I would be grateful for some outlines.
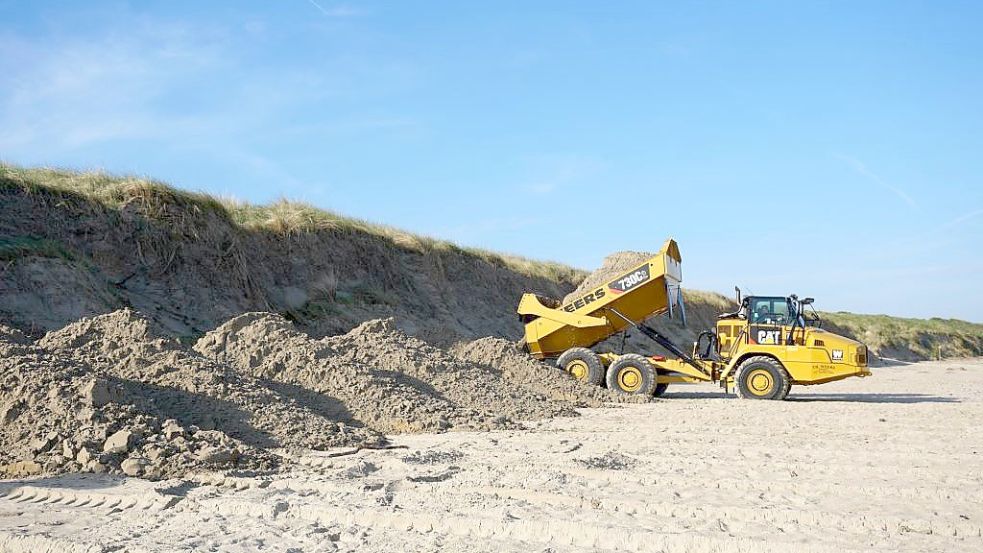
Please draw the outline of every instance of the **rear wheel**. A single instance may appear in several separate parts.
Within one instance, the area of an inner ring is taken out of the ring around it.
[[[747,399],[762,399],[783,400],[789,393],[791,382],[789,375],[781,364],[773,358],[765,356],[754,356],[743,361],[737,370],[735,378],[735,389],[739,397]]]
[[[651,361],[641,355],[635,354],[626,354],[621,356],[608,367],[606,379],[607,388],[626,394],[653,395],[657,388],[657,372]]]
[[[567,350],[558,358],[556,363],[559,368],[565,371],[579,381],[600,386],[604,379],[604,367],[600,357],[594,352],[586,348],[575,347]]]

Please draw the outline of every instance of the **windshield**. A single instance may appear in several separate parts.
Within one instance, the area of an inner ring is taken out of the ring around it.
[[[752,324],[790,325],[798,315],[788,298],[782,297],[755,297],[750,299],[748,318]]]

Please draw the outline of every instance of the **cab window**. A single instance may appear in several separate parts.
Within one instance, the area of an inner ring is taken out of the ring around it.
[[[791,323],[795,316],[786,297],[761,297],[759,298],[751,298],[749,318],[752,324],[786,325]]]

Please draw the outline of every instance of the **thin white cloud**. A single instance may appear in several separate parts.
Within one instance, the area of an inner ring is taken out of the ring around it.
[[[396,89],[414,84],[413,66],[355,56],[320,61],[313,67],[308,63],[255,65],[234,31],[219,24],[195,24],[125,16],[107,22],[106,29],[70,37],[0,33],[0,51],[12,54],[0,57],[0,150],[6,158],[33,163],[55,163],[80,151],[118,143],[143,142],[148,148],[207,149],[212,145],[226,143],[249,150],[253,147],[245,137],[269,137],[298,132],[294,139],[314,139],[328,135],[420,132],[421,121],[398,113],[342,114],[299,121],[296,112],[309,112],[339,97],[357,97],[385,82]]]
[[[561,190],[575,187],[584,183],[599,172],[603,164],[597,159],[585,156],[566,154],[551,154],[531,156],[523,160],[531,177],[521,187],[523,192],[541,196],[553,194]]]
[[[201,125],[195,118],[176,115],[159,106],[168,104],[168,95],[175,92],[175,83],[181,93],[192,90],[197,79],[219,65],[225,49],[223,39],[206,30],[158,23],[136,24],[125,32],[112,32],[95,39],[73,39],[57,42],[42,39],[32,40],[14,37],[4,37],[0,49],[12,44],[22,55],[21,62],[10,60],[0,65],[7,73],[0,95],[0,147],[8,152],[69,150],[111,140],[152,138],[161,136],[193,133]]]
[[[976,218],[983,215],[983,209],[977,209],[975,210],[955,218],[944,225],[943,226],[944,229],[952,228],[960,225],[968,221]]]
[[[326,8],[314,0],[308,0],[308,2],[324,15],[328,17],[336,18],[351,17],[359,16],[364,14],[363,10],[346,5],[339,5]]]
[[[912,197],[903,190],[887,182],[878,175],[872,171],[861,161],[855,158],[842,154],[835,154],[835,157],[847,163],[856,172],[870,181],[891,193],[913,208],[918,208],[918,205]]]

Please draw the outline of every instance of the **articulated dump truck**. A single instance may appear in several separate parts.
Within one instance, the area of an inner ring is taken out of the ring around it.
[[[813,299],[794,296],[749,296],[742,299],[738,290],[739,311],[719,315],[716,328],[702,332],[687,353],[644,321],[654,316],[678,314],[685,325],[685,309],[681,287],[681,258],[676,241],[668,239],[656,256],[565,305],[555,300],[528,293],[523,295],[517,310],[525,327],[524,348],[537,359],[556,359],[557,366],[579,380],[630,394],[662,395],[671,383],[713,382],[743,398],[785,400],[791,386],[821,384],[854,376],[869,377],[867,349],[863,344],[821,329],[821,321],[811,306]],[[632,353],[594,352],[591,348],[615,334],[637,330],[667,351],[670,357]]]

